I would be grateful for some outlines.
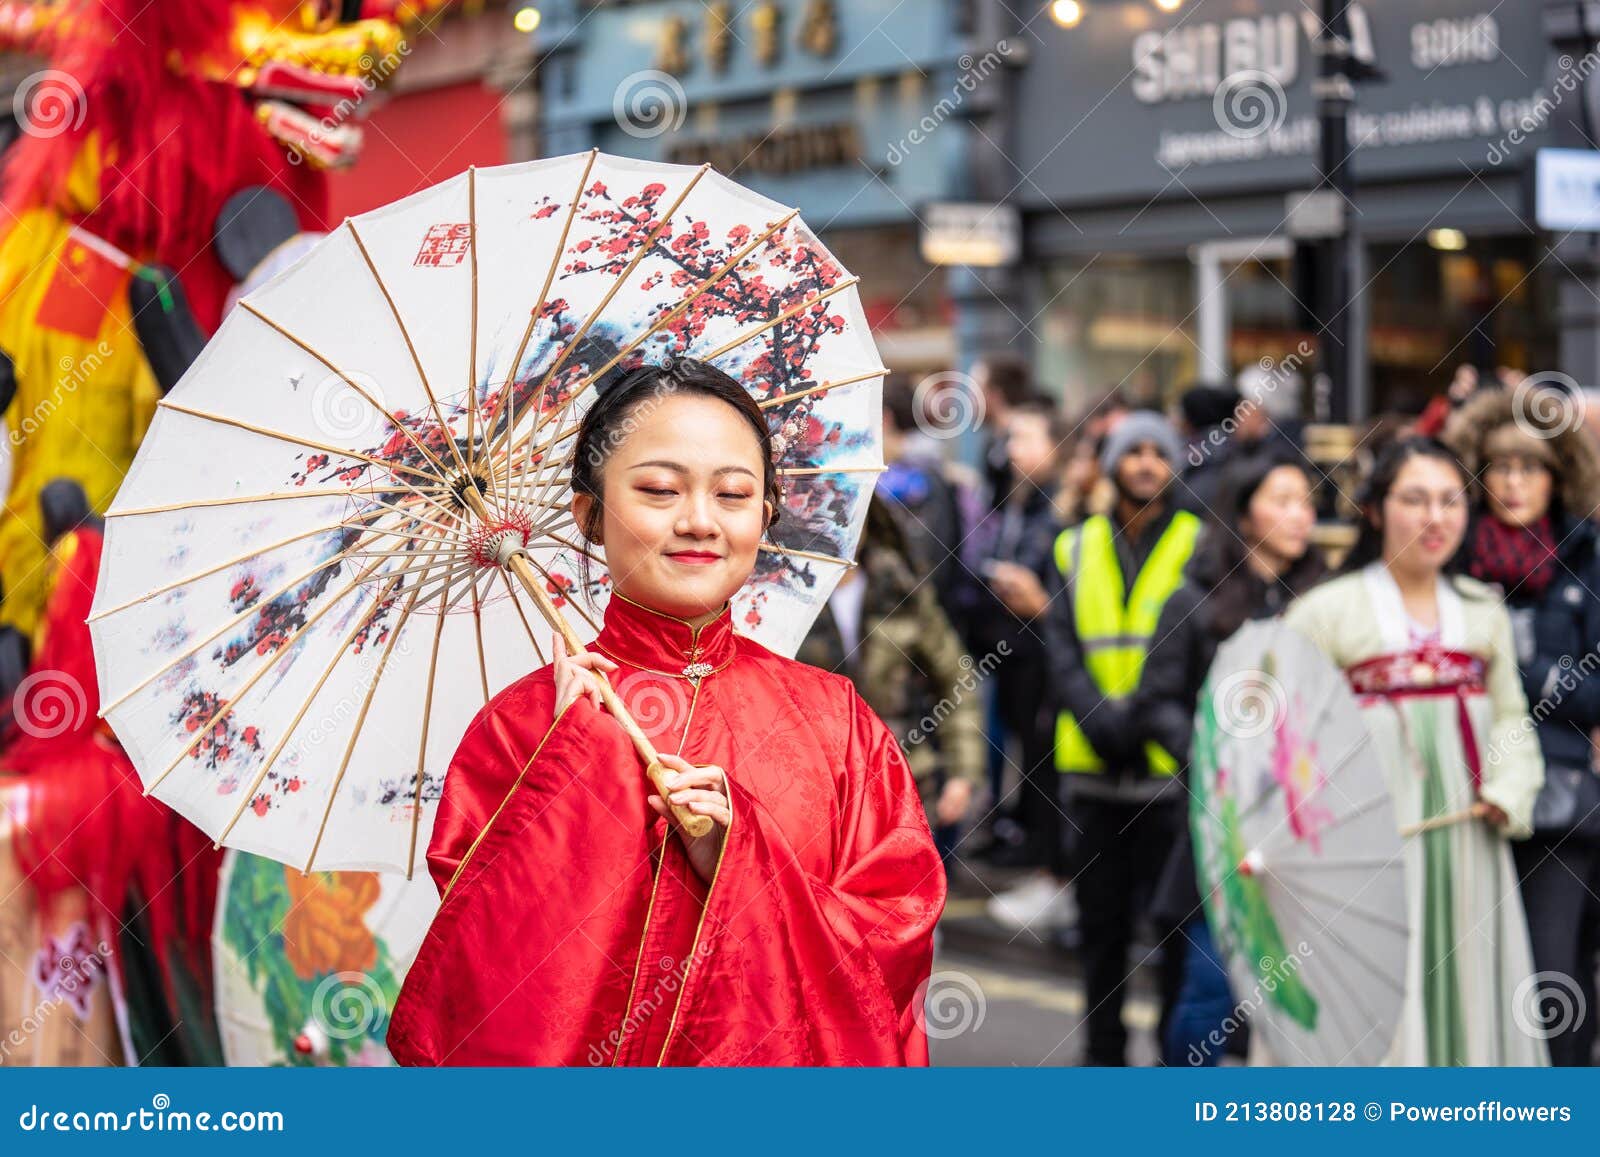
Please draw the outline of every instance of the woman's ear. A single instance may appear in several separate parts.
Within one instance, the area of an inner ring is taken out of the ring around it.
[[[571,500],[570,509],[574,520],[578,528],[593,545],[603,545],[602,520],[597,520],[592,537],[587,533],[588,521],[594,511],[595,498],[591,495],[580,493],[574,493]]]

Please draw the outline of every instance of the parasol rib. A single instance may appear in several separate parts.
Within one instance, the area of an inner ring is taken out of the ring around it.
[[[549,386],[572,353],[580,345],[590,329],[647,255],[662,231],[669,227],[682,204],[710,168],[710,164],[702,164],[688,181],[657,223],[637,246],[636,251],[626,266],[612,281],[598,303],[563,348],[556,360],[542,377],[539,389],[540,401]],[[536,414],[535,432],[543,423]],[[491,455],[499,451],[498,441],[490,450]],[[573,399],[580,392],[574,390]]]
[[[877,474],[884,473],[888,468],[882,465],[870,466],[840,467],[836,466],[816,467],[784,467],[776,468],[775,473],[783,477],[800,477],[830,474],[870,473]]]
[[[341,457],[355,459],[392,472],[401,471],[423,478],[437,485],[443,481],[438,477],[416,467],[356,451],[342,449],[335,446],[211,412],[191,408],[167,399],[163,399],[157,404],[161,407],[202,419]],[[396,477],[397,481],[419,496],[423,497],[447,513],[454,513],[416,486]]]
[[[804,389],[782,394],[758,403],[761,409],[769,409],[786,403],[830,390],[844,388],[861,382],[873,380],[884,377],[890,372],[886,367],[879,370],[864,374],[821,383]]]
[[[758,545],[761,550],[785,555],[840,565],[850,569],[858,565],[853,561],[822,553],[793,548],[787,548],[763,542]]]
[[[445,420],[418,353],[402,318],[397,305],[381,276],[352,219],[346,218],[345,225],[360,252],[375,283],[385,300],[403,339],[428,399],[431,410],[445,440],[450,447],[458,468],[464,472],[466,467],[450,425]]]
[[[378,686],[391,654],[418,601],[420,589],[413,589],[395,624],[390,628],[390,634],[359,709],[352,734],[330,787],[320,824],[303,874],[310,874],[334,804],[363,728]]]
[[[477,408],[477,339],[479,304],[479,279],[476,218],[476,166],[469,166],[467,173],[468,199],[468,240],[470,280],[469,362],[466,384],[468,402],[467,425],[467,456],[469,468],[476,463],[475,443],[476,437],[475,424]]]
[[[399,486],[382,486],[367,488],[332,488],[304,489],[220,498],[186,500],[182,502],[111,510],[104,516],[108,519],[141,516],[212,507],[315,497],[360,497],[378,493],[419,493],[418,488],[409,485]],[[437,489],[442,493],[446,490],[441,484]]]
[[[443,630],[446,619],[447,601],[450,587],[446,585],[440,591],[440,608],[433,638],[421,720],[421,733],[418,750],[406,874],[407,881],[413,878],[421,812],[421,800],[425,777],[426,755],[430,732],[432,703],[437,671],[437,664]]]
[[[490,697],[483,637],[482,602],[478,588],[478,580],[475,576],[470,582],[472,594],[474,625],[481,687],[484,704],[488,705]]]
[[[422,454],[435,465],[442,477],[446,471],[444,464],[415,434],[408,426],[401,422],[364,388],[359,385],[347,374],[322,353],[275,321],[268,317],[248,301],[240,301],[240,306],[276,332],[322,364],[334,375],[353,390],[393,427],[403,433]]]
[[[333,672],[346,655],[349,646],[359,632],[370,624],[399,580],[393,578],[375,600],[372,607],[363,618],[356,623],[340,644],[332,659],[323,671],[268,755],[229,821],[213,842],[213,848],[219,848],[250,805],[271,768]]]
[[[494,415],[497,420],[500,398],[506,398],[508,405],[507,432],[515,428],[515,390],[523,358],[546,302],[568,240],[569,234],[596,158],[599,154],[598,149],[591,149],[568,207],[560,238],[555,248],[538,297],[512,360],[509,377],[496,400]],[[491,457],[500,444],[501,440],[497,435],[487,455]],[[542,389],[538,401],[542,403]],[[536,402],[535,414],[539,408]]]
[[[341,529],[361,530],[390,537],[413,537],[413,531],[398,529],[345,521],[331,524],[318,525],[269,545],[245,552],[208,567],[203,570],[168,582],[121,604],[89,615],[85,621],[92,623],[138,604],[260,556],[266,555],[303,539]],[[417,518],[423,524],[449,529],[425,519]],[[351,557],[366,557],[368,552],[352,552]]]
[[[711,362],[802,312],[858,284],[860,278],[852,276],[840,281],[819,294],[796,303],[754,329],[725,343],[703,356],[701,360]]]
[[[269,671],[286,657],[295,645],[325,615],[351,593],[359,588],[363,580],[377,570],[376,566],[368,568],[367,574],[359,577],[326,601],[308,620],[267,656],[241,687],[236,690],[228,700],[201,725],[196,728],[194,736],[171,763],[146,788],[144,794],[149,796],[186,759],[219,722],[233,713],[239,701]]]

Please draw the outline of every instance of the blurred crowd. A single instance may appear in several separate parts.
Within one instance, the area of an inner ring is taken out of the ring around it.
[[[1025,362],[1001,355],[977,363],[967,398],[945,396],[943,380],[888,379],[884,395],[885,463],[855,570],[835,591],[799,657],[846,673],[901,737],[947,866],[979,882],[993,923],[1080,958],[1086,988],[1088,1064],[1128,1063],[1123,994],[1138,966],[1158,976],[1161,1051],[1166,1064],[1211,1064],[1248,1054],[1249,1028],[1230,1032],[1226,1049],[1194,1048],[1235,1010],[1222,957],[1208,931],[1190,841],[1185,779],[1197,696],[1218,646],[1248,621],[1275,618],[1336,575],[1381,565],[1394,577],[1423,648],[1441,639],[1429,586],[1441,576],[1511,621],[1514,654],[1477,656],[1490,671],[1514,672],[1521,696],[1489,695],[1496,730],[1520,721],[1538,733],[1519,778],[1479,776],[1482,735],[1431,771],[1461,780],[1481,843],[1451,844],[1446,877],[1507,855],[1516,920],[1496,965],[1564,977],[1592,1010],[1600,921],[1600,796],[1592,738],[1600,722],[1600,683],[1587,676],[1600,639],[1600,569],[1595,528],[1597,456],[1581,393],[1528,385],[1519,374],[1461,369],[1449,391],[1418,416],[1386,416],[1356,431],[1356,478],[1327,473],[1306,453],[1298,384],[1253,368],[1234,383],[1197,383],[1177,393],[1167,411],[1134,405],[1115,388],[1074,413],[1036,385]],[[1474,1028],[1453,1044],[1433,1021],[1407,1063],[1544,1063],[1593,1064],[1592,1014],[1535,1034],[1536,1051],[1482,1041]],[[1461,983],[1465,1019],[1507,1020],[1505,991]],[[973,418],[963,441],[951,436],[950,412]],[[1577,669],[1576,689],[1552,692],[1555,679]],[[1418,921],[1440,919],[1431,890]],[[1462,695],[1485,690],[1482,665]]]

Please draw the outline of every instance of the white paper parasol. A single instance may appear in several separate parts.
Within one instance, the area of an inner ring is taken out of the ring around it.
[[[1380,759],[1342,673],[1304,635],[1275,622],[1248,624],[1220,647],[1198,700],[1190,775],[1191,819],[1197,864],[1211,929],[1229,964],[1236,1003],[1252,1017],[1280,1064],[1377,1064],[1386,1053],[1401,1014],[1408,938],[1404,866],[1392,803]]]
[[[775,429],[785,507],[735,608],[737,627],[776,650],[791,653],[853,555],[881,457],[881,366],[850,277],[796,215],[705,168],[648,164],[591,153],[471,172],[343,224],[286,272],[245,296],[161,407],[110,513],[102,574],[91,621],[105,713],[151,791],[220,842],[302,867],[413,870],[427,839],[449,758],[472,716],[503,686],[548,660],[549,619],[577,646],[593,637],[609,586],[601,552],[585,545],[568,512],[567,462],[578,420],[606,375],[678,354],[707,360],[745,383]],[[610,692],[608,701],[648,763],[655,753]],[[594,562],[587,590],[578,564],[585,553]]]

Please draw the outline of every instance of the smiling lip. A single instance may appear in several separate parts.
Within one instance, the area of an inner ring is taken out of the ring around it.
[[[677,552],[669,552],[667,557],[679,562],[694,565],[707,565],[721,561],[721,556],[712,552],[689,551],[681,551]]]

